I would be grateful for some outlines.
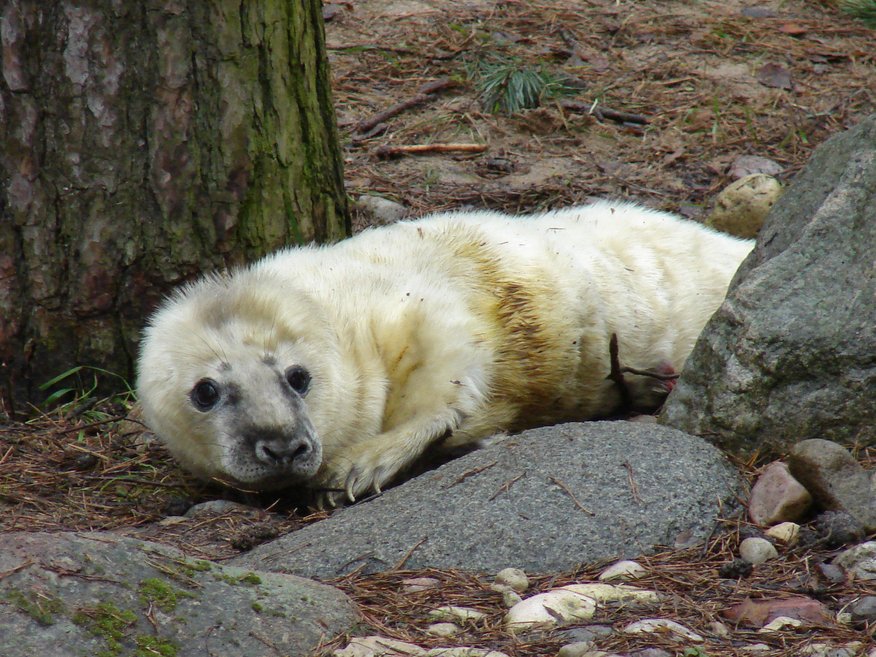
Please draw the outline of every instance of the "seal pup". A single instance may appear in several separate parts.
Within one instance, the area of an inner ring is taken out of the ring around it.
[[[487,211],[443,213],[372,229],[334,245],[287,248],[233,273],[209,275],[176,291],[151,318],[142,340],[137,388],[145,419],[181,464],[200,476],[247,489],[271,489],[300,484],[323,491],[323,501],[333,504],[379,490],[433,446],[464,447],[496,434],[562,422],[611,417],[627,410],[653,411],[660,406],[706,322],[721,303],[732,276],[753,245],[676,216],[631,204],[606,201],[522,218]]]

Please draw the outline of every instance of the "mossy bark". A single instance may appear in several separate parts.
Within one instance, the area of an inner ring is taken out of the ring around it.
[[[201,272],[248,261],[284,244],[338,239],[349,233],[339,149],[330,94],[320,2],[316,0],[149,0],[139,3],[99,0],[59,3],[36,0],[9,0],[0,9],[0,36],[3,50],[0,92],[0,408],[38,399],[37,385],[76,365],[96,366],[131,377],[139,332],[145,317],[170,287]]]

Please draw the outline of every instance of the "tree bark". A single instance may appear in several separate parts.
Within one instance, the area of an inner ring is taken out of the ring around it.
[[[116,0],[4,0],[0,5],[2,76],[0,80],[0,410],[39,398],[38,385],[76,365],[94,366],[131,378],[142,322],[169,288],[204,271],[236,265],[287,243],[336,240],[349,233],[340,155],[331,99],[320,0],[147,0],[129,3]]]

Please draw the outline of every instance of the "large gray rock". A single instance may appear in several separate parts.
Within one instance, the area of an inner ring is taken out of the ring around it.
[[[685,371],[666,404],[660,421],[687,432],[702,435],[720,446],[737,452],[782,451],[799,440],[818,437],[844,443],[873,444],[876,439],[876,190],[876,114],[852,130],[835,137],[817,149],[810,162],[772,210],[752,252],[735,277],[724,304],[709,322],[685,365]]]
[[[83,534],[13,533],[0,536],[0,656],[9,657],[107,655],[169,655],[199,657],[207,655],[246,655],[256,657],[280,654],[309,655],[322,639],[346,631],[358,618],[353,606],[343,593],[326,585],[286,575],[254,572],[189,558],[172,548],[102,533]]]
[[[233,561],[238,565],[328,579],[362,568],[365,573],[395,568],[454,568],[493,573],[510,566],[534,573],[573,569],[582,562],[637,555],[656,546],[705,538],[713,528],[720,504],[732,508],[741,485],[737,474],[714,447],[700,439],[652,423],[598,422],[530,430],[469,454],[384,493],[380,498],[344,509],[329,518],[264,545]]]

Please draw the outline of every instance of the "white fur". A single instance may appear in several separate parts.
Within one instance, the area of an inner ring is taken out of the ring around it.
[[[619,387],[610,380],[609,339],[616,333],[622,365],[642,369],[681,368],[705,322],[721,303],[732,275],[753,245],[673,216],[625,203],[601,202],[525,218],[508,217],[494,212],[448,213],[370,230],[334,246],[285,249],[229,276],[209,276],[181,290],[157,312],[143,336],[138,389],[146,420],[183,464],[202,476],[258,489],[296,483],[345,490],[350,498],[383,485],[445,436],[449,446],[471,443],[498,432],[554,422],[610,416],[619,409]],[[196,409],[189,394],[199,380],[215,381],[222,398],[209,412]],[[310,371],[313,380],[303,399],[286,385],[282,372],[296,364]],[[303,448],[296,465],[271,460],[287,441]]]

